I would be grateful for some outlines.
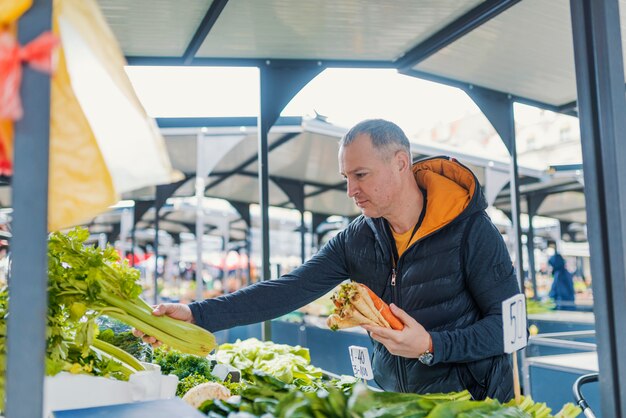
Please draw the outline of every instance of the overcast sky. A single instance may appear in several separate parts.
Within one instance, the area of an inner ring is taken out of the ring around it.
[[[480,111],[462,90],[398,74],[395,70],[328,69],[310,82],[283,111],[282,116],[300,116],[313,115],[315,111],[329,118],[329,122],[345,127],[349,127],[361,120],[368,118],[384,118],[396,122],[411,136],[440,122],[448,122]],[[259,109],[259,93],[258,72],[255,68],[149,67],[126,67],[130,78],[149,115],[153,117],[208,117],[231,116],[257,116]],[[529,117],[524,110],[516,112],[518,123]]]

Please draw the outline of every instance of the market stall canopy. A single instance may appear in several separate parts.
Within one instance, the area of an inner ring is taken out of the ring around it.
[[[469,90],[478,87],[509,94],[514,100],[569,114],[576,114],[576,91],[569,0],[513,0],[402,0],[381,3],[375,0],[361,0],[356,2],[267,0],[188,0],[183,8],[168,0],[149,1],[97,0],[131,65],[202,65],[263,66],[281,63],[296,68],[314,64],[323,67],[397,68],[400,72]],[[294,208],[294,201],[288,194],[294,183],[304,187],[304,208],[315,213],[354,216],[359,210],[346,198],[335,160],[338,132],[326,130],[315,121],[292,125],[274,126],[268,137],[270,178],[269,205]],[[215,133],[206,132],[213,141],[231,139],[237,143],[212,165],[206,184],[206,195],[244,203],[258,203],[257,161],[258,139],[254,122]],[[175,192],[175,196],[193,196],[196,164],[196,131],[189,133],[165,132],[168,151],[174,167],[188,175],[188,180]],[[506,210],[501,191],[508,183],[508,163],[477,159],[465,161],[486,187],[488,201]],[[546,198],[540,212],[579,220],[578,201],[559,202],[567,196]],[[545,179],[545,174],[520,167],[521,188],[539,182],[546,188],[555,179]],[[576,209],[565,214],[545,208],[563,205]],[[417,150],[416,157],[441,154],[433,150]]]
[[[333,125],[323,120],[291,117],[280,119],[270,132],[268,139],[269,144],[270,206],[297,208],[290,191],[303,187],[304,197],[304,210],[319,214],[349,216],[357,216],[360,212],[351,200],[347,198],[344,183],[340,176],[337,157],[339,140],[348,129]],[[258,202],[257,133],[253,118],[181,118],[157,120],[162,130],[173,167],[186,175],[188,179],[173,193],[174,197],[192,197],[195,192],[196,160],[188,157],[197,155],[198,135],[202,136],[202,141],[212,149],[215,143],[224,140],[236,144],[211,164],[213,169],[207,174],[205,196],[249,204]],[[451,147],[445,148],[418,143],[411,143],[414,160],[440,155],[453,156],[473,171],[484,188],[488,203],[494,204],[497,197],[509,183],[509,162],[460,152]],[[519,166],[519,174],[522,184],[549,185],[553,181],[551,176],[545,171]],[[154,190],[146,189],[124,196],[128,199],[147,198],[154,194]]]
[[[368,0],[344,2],[321,0],[296,2],[289,0],[187,0],[184,7],[169,0],[97,0],[131,65],[267,65],[267,60],[318,61],[320,66],[397,68],[405,73],[465,88],[479,86],[512,95],[516,100],[570,113],[575,112],[576,88],[569,0],[485,0],[398,0],[391,2]],[[626,23],[626,0],[621,0],[622,26]],[[622,30],[623,43],[626,40],[626,30]]]
[[[270,185],[269,193],[271,206],[295,208],[295,202],[289,197],[294,189],[303,190],[304,209],[316,213],[331,215],[356,216],[359,212],[353,202],[346,197],[344,183],[339,173],[337,158],[339,138],[345,133],[344,129],[316,119],[289,118],[287,126],[282,121],[270,131],[268,138]],[[246,203],[257,203],[259,190],[257,178],[258,168],[257,156],[258,148],[257,127],[240,125],[254,118],[231,119],[231,126],[194,128],[187,126],[172,128],[173,122],[160,119],[158,124],[171,127],[162,129],[173,166],[191,177],[175,192],[174,196],[192,196],[195,192],[196,161],[188,157],[197,155],[197,135],[202,134],[206,145],[227,137],[237,144],[215,162],[206,180],[206,196]],[[177,119],[180,124],[195,123],[210,125],[210,121]]]
[[[572,174],[570,178],[564,177],[550,177],[541,183],[525,184],[520,186],[520,193],[521,197],[520,206],[521,213],[528,213],[529,209],[528,204],[528,199],[534,200],[539,205],[535,209],[534,215],[542,216],[557,219],[562,222],[571,223],[586,224],[587,220],[585,204],[584,185],[581,183],[579,175]],[[496,207],[506,212],[511,212],[510,197],[510,191],[508,187],[500,192],[495,202]]]

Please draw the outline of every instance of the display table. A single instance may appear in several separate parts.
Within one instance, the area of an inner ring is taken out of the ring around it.
[[[536,325],[540,334],[549,333],[570,331],[591,330],[595,328],[595,318],[593,312],[567,311],[553,311],[545,313],[528,314],[528,325]]]
[[[324,317],[304,316],[304,323],[295,323],[278,320],[271,321],[271,340],[276,343],[294,345],[300,345],[309,349],[311,358],[311,363],[324,370],[339,375],[343,374],[352,375],[353,371],[349,356],[348,347],[352,345],[366,347],[371,357],[373,348],[371,340],[363,328],[357,327],[345,330],[331,331],[326,325]],[[261,339],[261,324],[252,324],[214,333],[218,344],[251,338]],[[368,383],[374,385],[373,381]]]
[[[576,379],[581,376],[590,373],[598,372],[598,360],[596,351],[584,353],[566,354],[528,358],[530,381],[530,393],[534,401],[547,403],[554,411],[558,411],[562,405],[568,402],[574,402],[572,387]],[[583,386],[583,395],[597,416],[600,417],[600,398],[598,382]]]
[[[201,418],[206,416],[177,397],[172,399],[139,402],[115,405],[72,410],[54,412],[52,418],[138,418],[169,418],[173,417],[182,418]]]

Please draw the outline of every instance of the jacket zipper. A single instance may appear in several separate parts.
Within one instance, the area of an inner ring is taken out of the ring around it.
[[[405,357],[397,356],[397,363],[399,382],[400,390],[404,393],[408,393],[407,381],[406,372],[406,362]],[[393,300],[394,302],[399,308],[401,304],[400,297],[398,293],[398,286],[397,288],[396,283],[397,276],[400,270],[398,269],[400,259],[394,260],[394,264],[396,264],[392,271],[392,283],[391,281]]]
[[[396,306],[401,307],[400,299],[397,288],[397,280],[400,273],[399,265],[402,257],[398,255],[393,239],[389,230],[387,230],[384,235],[387,239],[392,255],[392,265],[391,280],[390,282],[392,290],[392,301]],[[406,371],[406,361],[404,357],[396,356],[396,374],[399,380],[399,385],[401,392],[408,393]],[[424,213],[423,211],[413,232],[414,235],[422,222]],[[404,251],[403,255],[411,248],[417,244],[417,242],[425,237],[422,237],[412,244]],[[390,229],[388,225],[386,229]]]
[[[392,254],[393,265],[391,275],[392,301],[396,306],[400,306],[397,284],[398,269],[398,265],[399,257],[397,260],[397,255],[394,244],[390,242],[393,256]],[[407,387],[406,378],[406,368],[405,359],[400,356],[396,356],[396,375],[398,376],[400,392],[408,393]]]

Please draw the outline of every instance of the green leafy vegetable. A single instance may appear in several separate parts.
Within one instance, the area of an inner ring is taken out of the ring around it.
[[[292,346],[270,342],[262,342],[254,338],[242,341],[238,340],[233,344],[221,344],[216,354],[216,358],[219,363],[232,365],[242,372],[242,379],[251,380],[255,370],[264,372],[276,378],[285,383],[296,383],[300,386],[309,385],[322,378],[322,370],[310,365],[310,357],[309,350],[300,346]]]
[[[93,340],[95,327],[94,318],[99,315],[106,315],[139,329],[153,336],[169,346],[188,353],[206,356],[216,345],[214,335],[195,325],[165,316],[159,317],[152,315],[152,308],[138,296],[143,292],[138,282],[139,271],[130,267],[126,261],[121,262],[115,249],[109,245],[104,249],[83,245],[90,234],[85,228],[77,228],[66,234],[55,232],[50,235],[48,248],[49,270],[49,292],[51,306],[58,306],[68,314],[70,319],[75,322],[80,318],[87,319],[77,331],[77,343],[86,350]],[[62,323],[67,317],[56,318],[59,312],[53,312],[55,321]],[[61,338],[56,343],[56,350],[63,351]],[[58,339],[57,330],[53,329],[51,337]]]
[[[191,374],[180,380],[177,387],[176,396],[183,397],[189,390],[198,385],[204,383],[211,381],[210,379],[203,375],[197,374]]]
[[[143,342],[140,338],[134,336],[131,331],[125,331],[116,333],[111,329],[106,329],[100,331],[96,338],[117,347],[132,355],[137,359],[144,362],[152,362],[153,352],[152,347],[148,344]]]
[[[174,374],[181,380],[191,375],[199,375],[211,379],[212,363],[205,357],[201,357],[189,354],[185,354],[177,350],[158,347],[154,352],[153,362],[159,365],[163,374]]]

